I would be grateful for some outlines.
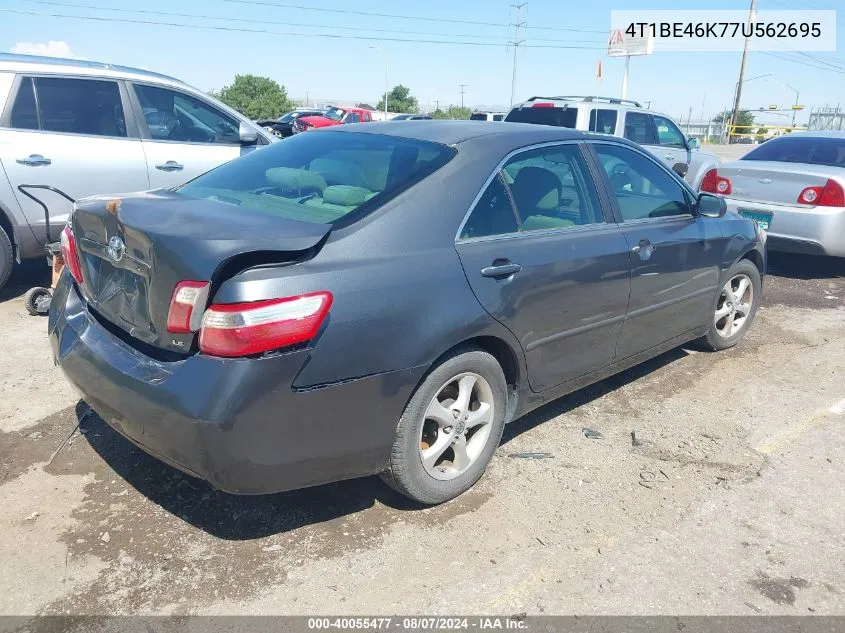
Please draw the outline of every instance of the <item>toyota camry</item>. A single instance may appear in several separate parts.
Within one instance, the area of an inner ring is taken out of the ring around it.
[[[246,494],[267,493],[374,474],[408,497],[428,505],[444,502],[467,490],[481,477],[500,441],[504,426],[542,404],[692,340],[717,351],[736,345],[748,331],[760,301],[765,263],[764,235],[754,221],[726,211],[725,200],[707,193],[696,194],[682,179],[632,142],[553,127],[511,123],[487,127],[468,122],[414,121],[338,128],[300,135],[241,157],[175,189],[89,199],[77,203],[61,239],[66,268],[53,298],[48,330],[56,360],[93,409],[117,431],[154,456],[227,492]]]

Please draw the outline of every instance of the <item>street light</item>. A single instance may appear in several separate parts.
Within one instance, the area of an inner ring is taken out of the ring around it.
[[[795,102],[795,106],[798,106],[799,102],[799,91],[786,83],[780,82],[783,86],[793,91],[796,95]],[[795,125],[795,120],[797,113],[797,108],[793,108],[793,112],[791,126],[794,131]]]
[[[738,118],[738,112],[733,112],[732,110],[728,125],[723,133],[723,137],[729,139],[732,131],[734,121]],[[741,85],[757,79],[773,76],[775,73],[768,73],[742,80],[741,82],[737,83],[736,91],[738,91]],[[739,110],[739,105],[737,99],[736,109]]]
[[[378,50],[382,54],[384,58],[385,64],[385,81],[384,104],[384,113],[385,121],[387,120],[388,104],[388,92],[389,88],[388,75],[388,70],[389,66],[388,57],[384,50],[378,45],[371,45],[370,48]]]

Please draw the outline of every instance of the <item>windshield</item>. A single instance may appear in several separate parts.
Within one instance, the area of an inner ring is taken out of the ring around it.
[[[845,167],[845,138],[839,138],[804,136],[786,136],[772,139],[750,151],[741,160],[771,161]]]
[[[345,110],[339,108],[331,107],[322,115],[334,121],[341,121],[346,112]]]
[[[297,112],[289,112],[279,118],[279,122],[283,122],[284,123],[289,122],[300,116],[303,113]]]
[[[456,154],[455,150],[441,144],[385,135],[352,133],[345,134],[301,134],[241,157],[199,177],[178,189],[183,195],[232,205],[234,214],[240,211],[255,211],[311,223],[333,223],[362,207],[372,210],[442,167]]]

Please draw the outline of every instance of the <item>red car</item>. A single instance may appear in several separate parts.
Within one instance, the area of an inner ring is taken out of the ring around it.
[[[373,120],[371,111],[360,108],[341,108],[332,106],[322,115],[309,116],[297,118],[292,127],[294,133],[304,132],[313,129],[351,123],[369,122]]]

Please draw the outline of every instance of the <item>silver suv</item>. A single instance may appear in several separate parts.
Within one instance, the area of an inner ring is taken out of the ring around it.
[[[555,97],[534,97],[513,107],[504,121],[550,125],[619,136],[638,143],[676,171],[696,190],[706,172],[721,162],[717,156],[701,151],[697,139],[687,139],[675,123],[667,116],[644,108],[636,101],[608,97],[586,96],[559,96]]]
[[[76,199],[92,195],[173,187],[185,182],[252,149],[270,143],[274,137],[243,116],[199,90],[167,76],[141,70],[91,62],[20,55],[0,54],[0,255],[0,288],[6,283],[14,260],[43,256],[46,236],[44,210],[17,190],[22,183],[54,186]],[[58,195],[43,191],[35,193],[50,207],[50,242],[58,239],[72,205]]]

